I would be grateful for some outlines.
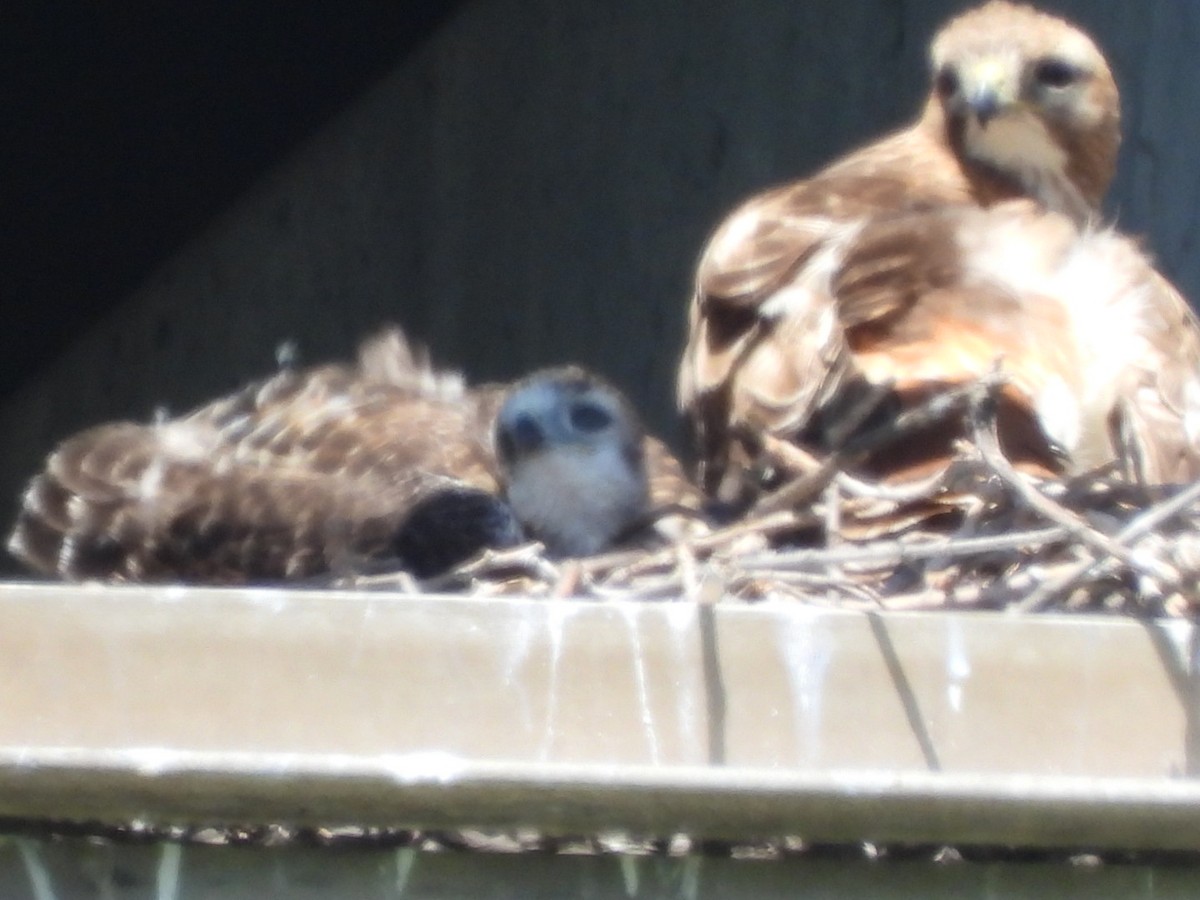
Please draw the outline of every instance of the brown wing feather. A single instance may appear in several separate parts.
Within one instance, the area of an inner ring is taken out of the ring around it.
[[[445,381],[424,379],[420,370],[404,376],[399,355],[393,358],[388,379],[372,378],[350,367],[328,366],[304,372],[282,372],[170,422],[153,425],[121,423],[97,427],[65,442],[31,483],[8,547],[37,570],[69,578],[106,577],[140,581],[173,578],[217,582],[295,578],[327,570],[341,559],[395,555],[407,516],[419,507],[428,526],[438,515],[445,528],[437,553],[453,555],[456,536],[471,545],[461,556],[481,547],[474,525],[503,539],[516,527],[488,503],[499,506],[497,472],[489,428],[482,421],[496,403],[494,388],[446,399]],[[427,560],[405,560],[421,571],[431,567]],[[426,365],[414,355],[410,365]]]
[[[926,122],[854,152],[811,178],[768,192],[748,201],[719,227],[701,257],[689,317],[689,338],[681,364],[678,389],[681,407],[688,415],[699,451],[701,479],[706,489],[732,497],[740,491],[729,484],[730,431],[743,421],[744,411],[760,404],[773,410],[788,405],[792,423],[805,421],[843,383],[854,384],[840,330],[829,325],[842,311],[829,307],[828,266],[862,225],[883,216],[973,202],[979,193],[944,142]],[[877,292],[875,302],[896,303]]]
[[[331,366],[300,373],[285,372],[184,416],[183,422],[236,450],[239,459],[248,464],[288,466],[350,477],[372,477],[384,480],[409,471],[417,461],[430,473],[460,478],[494,490],[495,476],[487,436],[479,432],[475,410],[476,398],[465,393],[457,403],[426,396],[391,383],[366,378],[353,369]]]
[[[697,511],[703,509],[705,498],[703,494],[688,477],[678,459],[662,441],[648,434],[643,440],[644,463],[648,477],[651,509],[671,507],[680,507]]]
[[[1161,274],[1147,269],[1146,276],[1134,290],[1142,291],[1143,302],[1137,305],[1127,331],[1120,332],[1128,336],[1136,357],[1125,373],[1114,412],[1114,427],[1120,430],[1137,460],[1139,473],[1151,483],[1176,483],[1200,479],[1200,321],[1180,293]]]
[[[102,426],[72,438],[50,457],[44,472],[32,481],[9,548],[38,570],[72,579],[99,577],[146,581],[180,578],[216,584],[304,577],[359,559],[401,556],[395,543],[410,512],[433,495],[447,491],[494,495],[462,480],[445,477],[433,470],[453,468],[454,455],[443,453],[435,461],[408,456],[406,465],[397,455],[384,465],[363,466],[362,458],[350,452],[342,469],[335,468],[347,430],[327,431],[325,444],[306,432],[304,452],[295,452],[281,436],[274,441],[275,452],[247,449],[235,443],[205,444],[191,421],[152,426],[125,424]],[[416,569],[429,568],[419,560],[409,560]],[[359,428],[375,427],[361,419]]]

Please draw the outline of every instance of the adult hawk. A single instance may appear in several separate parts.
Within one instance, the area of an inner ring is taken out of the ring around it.
[[[916,271],[904,271],[896,260],[912,257],[905,234],[945,228],[940,220],[905,219],[886,245],[861,233],[889,216],[917,216],[956,207],[979,210],[1024,198],[1058,215],[1056,229],[1088,228],[1113,176],[1119,143],[1119,99],[1110,69],[1092,39],[1070,24],[1025,5],[993,0],[946,23],[930,45],[931,90],[919,118],[909,126],[849,154],[809,178],[770,190],[745,202],[716,229],[699,262],[689,317],[689,334],[679,374],[679,400],[693,427],[704,489],[727,500],[743,499],[755,489],[748,474],[756,452],[752,436],[765,430],[808,436],[836,417],[847,397],[838,390],[863,373],[862,352],[887,361],[893,344],[903,348],[890,361],[890,376],[904,383],[954,381],[964,372],[989,369],[1004,349],[955,330],[961,317],[909,328],[909,316],[929,314],[932,308],[907,294],[944,262],[952,283],[962,270],[951,243],[943,249],[919,242],[933,256],[913,259]],[[921,368],[909,363],[950,346],[961,356],[977,355],[971,364],[943,372],[927,360]],[[860,283],[873,279],[872,303],[849,302],[835,283],[849,272]],[[927,334],[932,343],[923,347],[908,332]],[[972,236],[987,227],[973,218],[968,230]]]
[[[635,411],[614,387],[576,366],[545,370],[514,384],[467,388],[459,375],[435,371],[396,329],[364,343],[357,366],[330,365],[303,371],[286,370],[178,418],[152,424],[110,423],[79,433],[55,450],[27,489],[8,549],[35,570],[71,579],[237,583],[303,578],[370,560],[391,562],[422,575],[438,572],[488,546],[499,547],[536,537],[556,556],[588,555],[604,549],[644,524],[657,500],[688,500],[690,487],[664,445],[644,434]]]

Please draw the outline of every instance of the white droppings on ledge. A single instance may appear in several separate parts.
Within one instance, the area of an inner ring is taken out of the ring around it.
[[[615,605],[628,629],[630,637],[630,650],[632,657],[638,695],[639,717],[643,730],[651,763],[658,765],[661,761],[661,757],[658,736],[649,694],[649,686],[645,662],[645,652],[642,644],[639,612],[638,608],[631,603],[619,602]]]
[[[778,642],[778,650],[787,674],[791,690],[792,710],[799,759],[810,762],[820,759],[823,726],[825,682],[832,661],[834,644],[824,633],[820,617],[804,606],[791,605],[774,633]]]
[[[546,709],[539,746],[539,759],[544,762],[550,760],[557,731],[559,670],[567,621],[577,606],[567,601],[555,600],[549,602],[546,624],[550,649]]]
[[[971,676],[972,668],[961,630],[958,622],[951,622],[947,630],[947,644],[945,658],[947,685],[947,701],[951,709],[956,713],[961,713],[963,706],[964,684]]]
[[[665,615],[671,631],[672,668],[681,675],[674,683],[676,703],[671,706],[677,714],[679,745],[687,755],[686,761],[695,764],[703,764],[707,757],[707,713],[702,682],[688,675],[703,663],[697,657],[701,643],[699,618],[700,604],[682,601],[665,606]]]

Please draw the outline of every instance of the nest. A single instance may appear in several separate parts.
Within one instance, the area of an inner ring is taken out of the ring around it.
[[[419,582],[403,573],[339,578],[338,587],[401,588],[412,591],[632,600],[679,599],[705,603],[782,599],[825,607],[884,610],[979,609],[1102,611],[1136,615],[1184,616],[1200,602],[1200,485],[1151,485],[1138,476],[1135,453],[1121,453],[1122,460],[1073,477],[1036,480],[1018,471],[1001,451],[996,428],[996,400],[1005,381],[997,374],[965,387],[949,389],[822,457],[812,457],[788,442],[767,440],[766,450],[789,478],[735,523],[713,530],[692,528],[690,536],[652,549],[626,550],[580,560],[553,560],[536,544],[486,553],[436,578]],[[946,466],[922,481],[900,484],[865,479],[851,472],[865,456],[950,417],[961,421],[963,435]],[[863,402],[856,419],[864,422],[878,406],[884,388]],[[688,511],[670,510],[666,515],[687,516]]]

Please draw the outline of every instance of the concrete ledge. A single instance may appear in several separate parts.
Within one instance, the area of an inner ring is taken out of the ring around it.
[[[228,823],[270,822],[386,824],[409,827],[531,827],[565,835],[610,830],[732,838],[796,834],[812,840],[1200,850],[1200,782],[1193,780],[1195,729],[1194,629],[1186,622],[974,614],[862,615],[780,604],[713,606],[424,597],[336,592],[7,585],[0,588],[0,678],[13,688],[0,695],[0,815],[36,819]]]
[[[437,829],[532,829],[551,835],[592,835],[613,832],[653,835],[687,834],[699,838],[738,841],[788,834],[830,843],[932,844],[1149,850],[1200,850],[1200,784],[1191,781],[833,771],[813,772],[690,767],[503,765],[400,756],[357,759],[264,754],[230,755],[135,751],[77,754],[40,748],[20,756],[0,756],[0,812],[7,816],[92,821],[357,824]]]

